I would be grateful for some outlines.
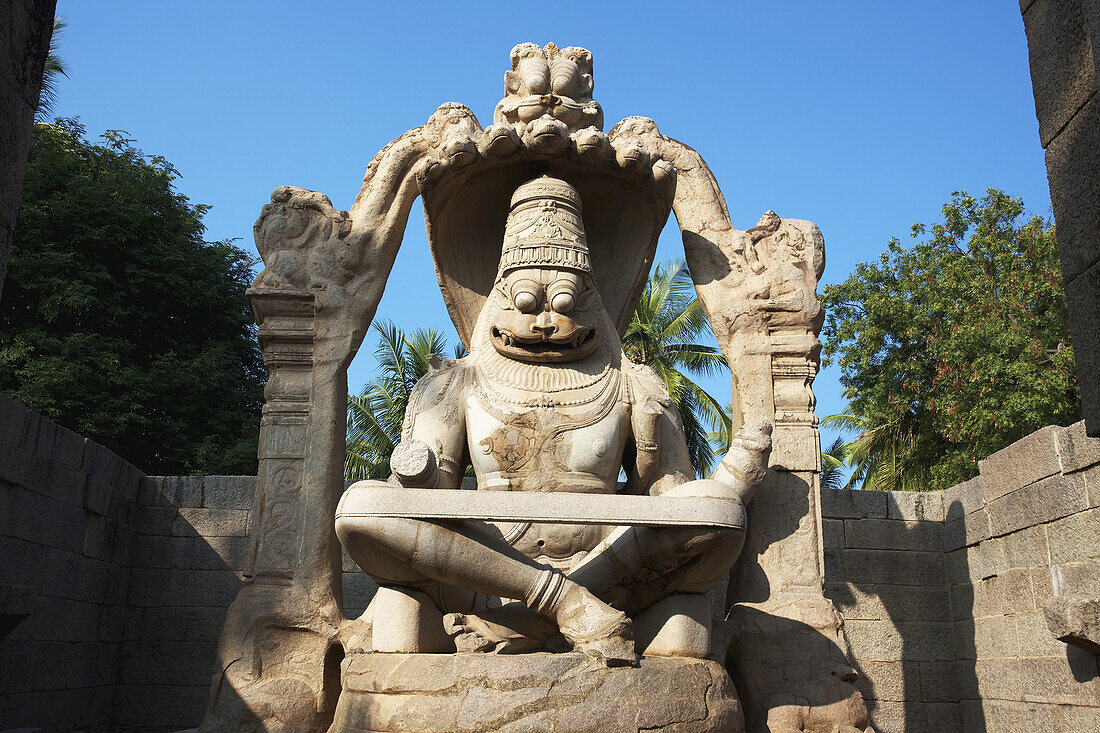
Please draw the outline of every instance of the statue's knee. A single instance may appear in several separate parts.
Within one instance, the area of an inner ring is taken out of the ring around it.
[[[699,555],[715,556],[725,559],[736,559],[743,547],[745,533],[741,529],[725,527],[709,527],[700,532],[693,543]]]

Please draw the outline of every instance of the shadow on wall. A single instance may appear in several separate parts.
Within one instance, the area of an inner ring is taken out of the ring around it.
[[[948,573],[948,578],[953,618],[953,644],[955,653],[961,716],[964,732],[987,730],[987,724],[980,698],[977,668],[977,650],[974,619],[975,591],[966,549],[957,550],[959,560],[956,574]],[[964,515],[962,502],[955,500],[949,507],[945,507],[945,517]]]
[[[252,550],[250,528],[256,477],[246,476],[189,477],[149,477],[144,481],[138,498],[137,527],[129,604],[132,610],[123,645],[114,720],[118,730],[172,731],[199,726],[216,674],[216,649],[228,607],[243,585]],[[344,614],[353,619],[363,612],[377,586],[344,555]],[[221,690],[223,695],[234,696],[232,691]]]
[[[830,730],[839,720],[866,727],[863,706],[852,683],[852,670],[840,648],[839,619],[832,605],[821,596],[815,512],[811,510],[812,475],[805,471],[772,470],[748,511],[748,534],[742,554],[731,575],[727,621],[720,625],[718,633],[728,634],[731,640],[726,662],[744,706],[748,732],[813,729]]]
[[[249,527],[254,477],[150,477],[144,480],[138,499],[138,517],[129,602],[132,614],[124,637],[114,715],[115,729],[131,731],[166,731],[199,726],[205,707],[214,673],[217,643],[227,607],[243,584],[250,552]]]
[[[836,496],[822,496],[829,504],[824,527],[826,554],[826,593],[844,617],[845,632],[859,677],[855,683],[867,702],[874,728],[881,733],[921,733],[925,731],[984,731],[984,721],[964,716],[959,701],[977,696],[973,654],[960,664],[953,637],[953,620],[970,615],[973,598],[967,599],[963,585],[954,598],[949,591],[944,552],[942,496],[936,492],[907,494],[865,491],[835,491]]]

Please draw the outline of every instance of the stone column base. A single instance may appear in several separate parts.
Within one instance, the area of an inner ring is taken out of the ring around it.
[[[579,653],[560,654],[540,653],[515,655],[360,653],[347,656],[342,665],[343,687],[330,733],[439,733],[483,731],[568,731],[578,733],[635,733],[643,729],[658,729],[672,733],[744,733],[744,718],[732,680],[718,663],[708,660],[671,657],[645,657],[638,668],[604,668]]]

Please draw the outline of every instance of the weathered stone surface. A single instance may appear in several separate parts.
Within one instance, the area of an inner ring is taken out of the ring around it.
[[[1089,437],[1086,433],[1084,420],[1070,426],[1060,429],[1057,434],[1057,444],[1063,472],[1068,473],[1082,470],[1096,464],[1100,463],[1100,438]]]
[[[974,478],[944,490],[942,497],[945,520],[950,522],[961,518],[966,515],[971,514],[983,508],[985,503],[984,495],[980,476]]]
[[[939,552],[943,551],[943,527],[940,522],[860,519],[845,521],[844,537],[847,548],[863,549],[904,550]]]
[[[956,702],[960,699],[959,694],[955,661],[919,661],[920,676],[920,699],[931,703]]]
[[[893,701],[902,702],[919,697],[920,683],[920,667],[917,661],[900,661],[863,660],[859,663],[861,675],[856,681],[857,687],[865,699],[879,701]]]
[[[954,659],[951,637],[951,622],[908,622],[845,620],[846,634],[854,657],[861,660],[870,659],[882,661],[900,660],[929,661],[949,661]]]
[[[1050,632],[1056,639],[1078,647],[1093,654],[1100,654],[1100,597],[1054,595],[1043,602],[1043,613]]]
[[[1049,565],[1051,561],[1051,555],[1048,543],[1048,528],[1040,525],[1021,529],[996,540],[992,540],[987,544],[995,544],[1003,553],[1004,561],[1003,568],[1015,567],[1029,567],[1043,565]],[[1002,567],[998,567],[993,569],[998,572]]]
[[[1058,426],[1047,426],[1033,433],[980,461],[981,483],[986,503],[990,504],[998,498],[1043,479],[1062,472],[1057,449]]]
[[[1042,611],[1034,611],[1029,613],[1020,614],[1013,617],[1015,623],[1018,654],[1024,657],[1065,657],[1066,645],[1053,636]]]
[[[392,490],[421,508],[338,508],[336,530],[354,561],[390,590],[433,577],[480,595],[472,612],[468,594],[408,592],[422,608],[371,619],[373,647],[395,652],[420,645],[445,611],[447,630],[461,649],[547,648],[547,621],[576,649],[613,664],[634,662],[629,615],[651,614],[670,593],[699,596],[716,586],[720,609],[729,571],[743,545],[750,548],[738,594],[754,601],[767,600],[770,585],[783,608],[816,608],[825,621],[807,626],[806,640],[828,628],[833,651],[844,648],[839,619],[821,595],[820,531],[813,476],[819,461],[811,385],[816,369],[821,310],[815,288],[824,266],[824,241],[816,225],[767,212],[748,231],[735,229],[709,168],[694,150],[661,134],[651,119],[633,117],[602,133],[602,112],[592,96],[592,55],[584,49],[522,44],[513,49],[504,95],[487,130],[462,104],[444,104],[421,126],[396,139],[371,162],[359,196],[348,212],[336,210],[324,195],[291,187],[276,188],[254,229],[265,268],[250,293],[269,376],[261,436],[253,577],[229,610],[218,654],[221,669],[202,728],[216,730],[272,721],[307,732],[321,730],[327,701],[334,699],[331,648],[351,626],[334,606],[343,565],[330,542],[340,464],[335,450],[346,394],[343,372],[372,318],[415,197],[423,195],[429,240],[445,302],[470,355],[454,362],[436,359],[412,397],[392,480],[406,487]],[[698,296],[733,374],[737,438],[710,480],[695,481],[668,391],[653,374],[626,361],[618,337],[629,323],[669,209],[675,211]],[[779,693],[795,701],[829,688],[829,703],[776,714],[814,732],[867,721],[847,671],[828,683],[761,671],[755,693],[767,710]],[[211,505],[205,488],[202,507],[182,507],[171,521],[172,535],[238,538],[248,511]],[[475,502],[447,501],[447,515],[422,509],[435,492],[457,490],[470,462],[480,491],[493,491],[512,513],[471,515]],[[194,546],[192,565],[231,561],[242,543],[227,543],[226,554]],[[187,594],[172,570],[146,573],[143,582]],[[635,511],[659,504],[730,509],[713,514]],[[762,500],[746,539],[742,509],[763,484]],[[700,654],[710,644],[663,644],[666,654]],[[614,502],[622,459],[629,458],[627,495]],[[458,533],[436,520],[482,522],[482,530]],[[557,498],[541,516],[531,508],[552,491]],[[485,597],[520,601],[499,612]],[[478,725],[479,707],[454,725]],[[656,639],[676,637],[657,624]],[[641,672],[605,672],[621,680]],[[149,524],[170,520],[153,512]],[[517,551],[541,565],[516,560]]]
[[[146,506],[185,507],[203,507],[202,487],[203,483],[203,477],[191,476],[156,476],[143,479],[139,502]]]
[[[1020,660],[1015,658],[994,657],[977,659],[974,667],[978,685],[979,695],[983,698],[988,699],[1022,701],[1025,681],[1021,675]]]
[[[1030,4],[1025,8],[1021,6],[1027,38],[1040,140],[1043,147],[1047,147],[1083,105],[1096,92],[1095,69],[1093,64],[1091,43],[1081,0],[1042,0]]]
[[[1100,556],[1100,508],[1091,508],[1052,522],[1047,526],[1046,531],[1049,538],[1050,554],[1050,564],[1060,564]]]
[[[898,621],[941,621],[950,617],[951,611],[948,589],[943,584],[936,584],[929,587],[867,584],[840,583],[828,582],[826,586],[826,596],[832,600],[846,620],[856,619],[869,620],[880,619]]]
[[[902,492],[887,492],[888,514],[889,519],[915,521],[942,522],[944,518],[944,492],[935,491],[921,492]]]
[[[1072,705],[1041,705],[996,699],[984,701],[981,720],[989,731],[1092,731],[1100,728],[1100,708],[1084,708]]]
[[[847,549],[839,554],[845,578],[851,582],[893,585],[930,585],[944,582],[945,574],[943,555],[939,552],[919,552],[911,551]]]
[[[255,478],[250,476],[204,476],[202,480],[202,505],[209,508],[251,510],[253,507],[256,482]]]
[[[944,526],[944,550],[950,551],[965,547],[972,546],[992,535],[990,515],[987,509],[983,508],[973,513],[948,522]]]
[[[822,489],[821,494],[822,516],[828,518],[837,519],[860,518],[872,518],[885,519],[888,515],[888,506],[886,492],[852,490],[828,490]]]
[[[1056,474],[1001,496],[987,504],[992,536],[1004,535],[1032,525],[1052,521],[1083,510],[1087,505],[1084,482],[1075,475],[1067,476]]]
[[[331,733],[367,731],[401,731],[405,733],[436,733],[440,731],[521,731],[554,730],[601,733],[653,730],[736,733],[744,730],[743,715],[733,685],[721,666],[711,661],[668,658],[644,658],[638,668],[605,668],[579,654],[465,655],[367,654],[350,655],[342,664],[343,687]]]
[[[1086,431],[1095,439],[1100,437],[1100,330],[1096,324],[1096,313],[1100,312],[1100,262],[1096,262],[1066,285],[1066,296],[1077,377],[1084,408]],[[1070,220],[1067,225],[1074,224],[1080,233],[1071,241],[1087,243],[1070,245],[1070,235],[1063,235],[1059,242],[1060,254],[1072,248],[1096,246],[1093,234],[1100,219],[1100,191],[1094,178],[1087,183],[1080,181],[1079,186],[1091,185],[1092,189],[1076,190],[1083,206],[1093,206],[1091,213],[1086,207],[1072,212],[1076,220]],[[1088,134],[1096,135],[1095,129],[1100,123],[1096,118],[1100,115],[1100,104],[1095,97],[1089,104],[1093,128]],[[1100,142],[1093,139],[1090,157],[1095,161],[1099,156]],[[1078,201],[1071,201],[1066,206],[1074,206]],[[1048,150],[1048,161],[1054,151]],[[1066,197],[1072,195],[1071,190],[1067,190]],[[1093,506],[1100,499],[1094,497]],[[1070,217],[1059,217],[1059,222]]]
[[[822,535],[823,547],[826,549],[841,549],[845,547],[844,530],[844,524],[843,520],[831,519],[823,519],[822,524]]]

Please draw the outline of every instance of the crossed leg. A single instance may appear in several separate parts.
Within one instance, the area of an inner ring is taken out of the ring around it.
[[[674,592],[702,593],[710,589],[730,568],[740,552],[744,532],[739,529],[708,527],[616,527],[566,576],[521,554],[488,529],[472,523],[431,522],[407,518],[343,517],[337,519],[337,535],[356,563],[381,584],[410,587],[426,593],[443,612],[478,613],[492,623],[479,627],[480,633],[491,634],[494,623],[504,630],[522,628],[536,630],[541,626],[531,613],[550,619],[575,648],[612,664],[635,662],[630,616]],[[514,604],[487,614],[474,608],[475,594],[521,599],[528,612]],[[690,483],[685,485],[672,491],[685,494],[692,493]],[[525,634],[513,630],[512,637],[521,638]]]
[[[467,595],[456,589],[502,597],[521,599],[527,608],[554,621],[561,632],[574,648],[611,664],[632,664],[637,662],[633,647],[631,622],[627,617],[554,569],[540,565],[486,532],[480,533],[467,525],[437,523],[405,518],[339,517],[335,528],[341,542],[358,565],[382,584],[411,587],[426,592],[444,612],[473,603],[472,593]]]

